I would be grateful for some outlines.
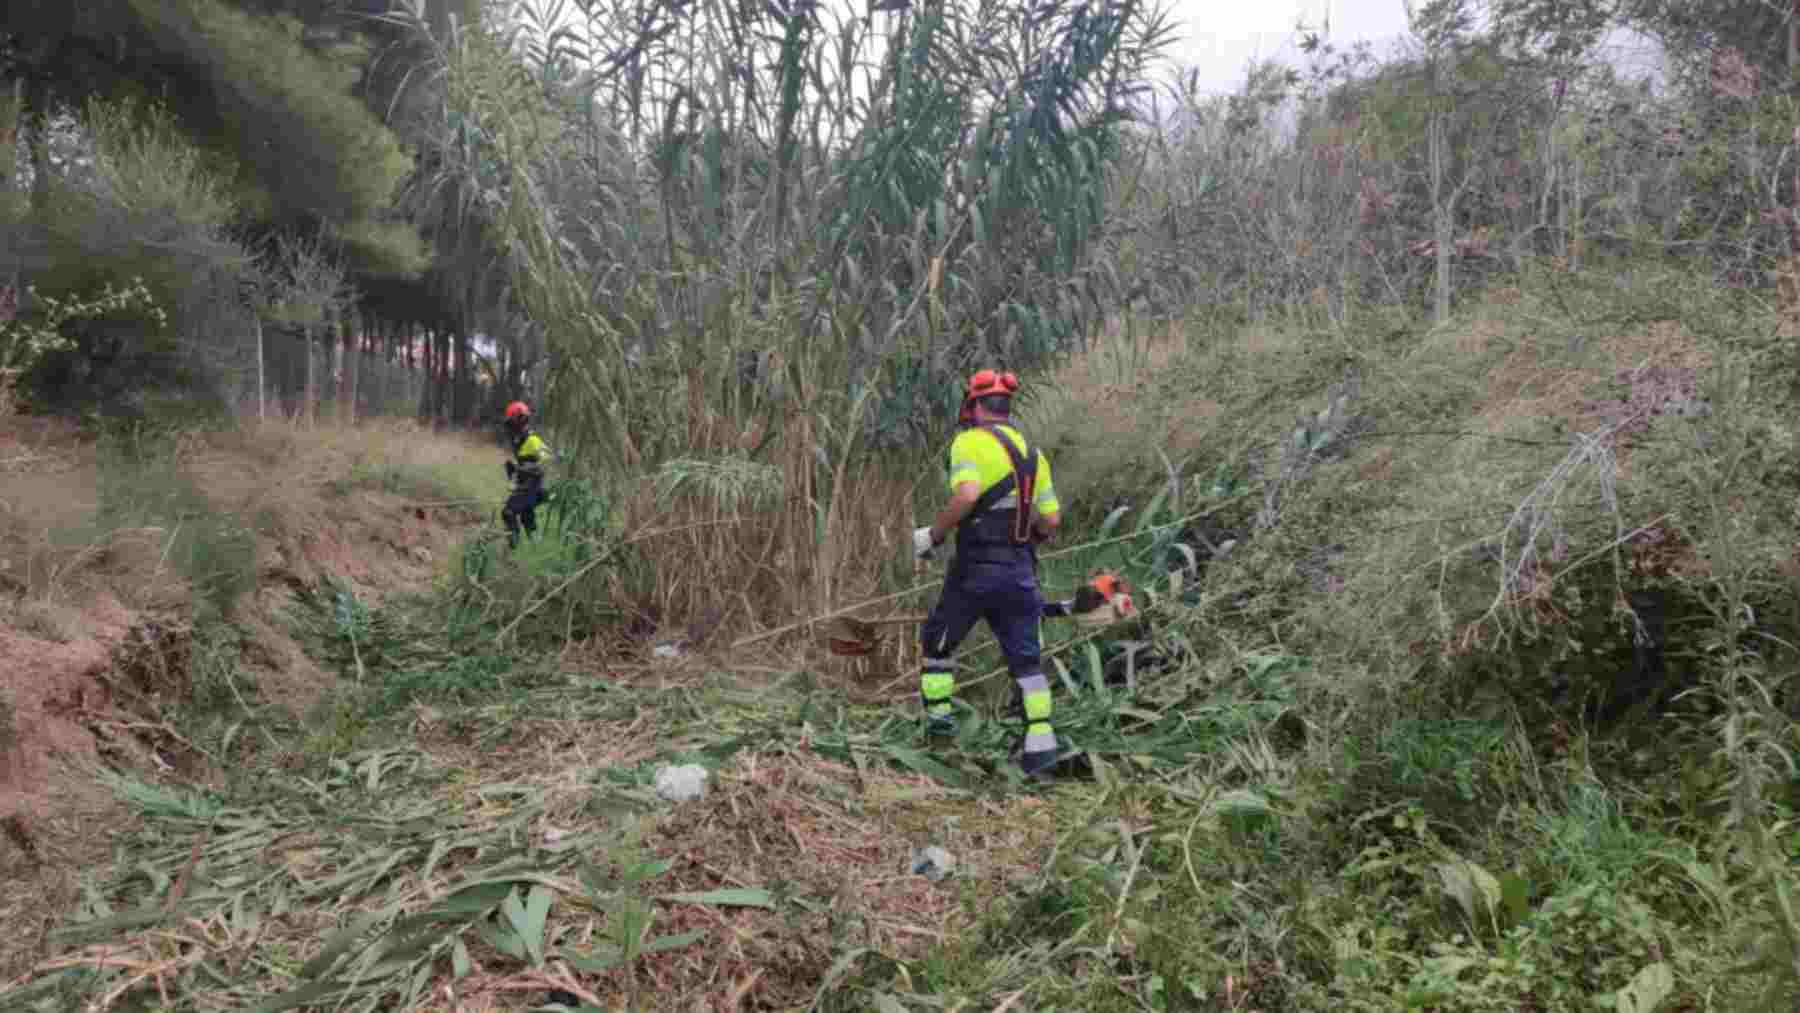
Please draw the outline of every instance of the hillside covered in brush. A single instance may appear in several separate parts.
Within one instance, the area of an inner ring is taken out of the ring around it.
[[[1343,46],[1303,24],[1296,64],[1265,63],[1220,97],[1165,60],[1184,23],[1173,5],[1099,0],[833,5],[113,0],[0,9],[0,905],[0,1006],[30,1010],[1146,1010],[1790,1010],[1800,998],[1800,725],[1800,224],[1800,18],[1755,0],[1432,0],[1390,50]],[[984,365],[1019,371],[1018,424],[1051,459],[1066,522],[1039,558],[1045,594],[1065,598],[1101,570],[1130,583],[1137,611],[1117,622],[1042,625],[1065,763],[1049,785],[1019,778],[1005,665],[985,631],[957,654],[962,719],[953,740],[928,739],[920,719],[916,630],[944,577],[908,540],[937,511],[962,378]],[[499,407],[523,399],[555,454],[538,537],[507,547]]]

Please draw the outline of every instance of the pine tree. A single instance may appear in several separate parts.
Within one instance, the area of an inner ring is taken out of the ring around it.
[[[397,186],[412,167],[399,139],[358,92],[376,49],[358,24],[375,24],[342,3],[208,0],[9,0],[0,10],[0,86],[15,82],[40,107],[80,109],[89,98],[149,97],[165,104],[197,143],[229,156],[241,170],[238,180],[253,216],[278,228],[328,229],[353,242],[371,267],[405,273],[423,267],[422,246],[409,230],[395,225],[390,208]],[[8,125],[16,132],[21,110],[15,109]]]

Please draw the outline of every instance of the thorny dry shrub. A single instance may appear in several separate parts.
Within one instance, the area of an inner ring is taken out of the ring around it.
[[[1622,435],[1641,434],[1655,415],[1686,410],[1697,396],[1696,378],[1713,363],[1713,357],[1695,337],[1673,321],[1657,321],[1635,331],[1592,338],[1581,336],[1559,340],[1532,333],[1519,335],[1504,358],[1488,375],[1487,395],[1477,416],[1489,431],[1499,434],[1553,420],[1572,430],[1591,430],[1611,425],[1625,425]]]
[[[123,641],[115,648],[110,680],[115,687],[136,697],[153,713],[186,699],[192,687],[193,630],[185,624],[172,621],[147,620],[132,627]]]
[[[1710,568],[1693,540],[1662,516],[1618,539],[1620,571],[1588,580],[1573,567],[1566,541],[1546,555],[1530,558],[1503,588],[1489,612],[1461,623],[1452,635],[1436,646],[1444,659],[1464,658],[1485,649],[1502,646],[1509,633],[1518,630],[1540,633],[1574,628],[1598,603],[1608,608],[1622,635],[1645,635],[1645,619],[1635,612],[1628,589],[1707,579]],[[1596,584],[1604,585],[1612,581],[1603,602],[1592,601]],[[1412,645],[1423,654],[1428,641],[1418,640]]]

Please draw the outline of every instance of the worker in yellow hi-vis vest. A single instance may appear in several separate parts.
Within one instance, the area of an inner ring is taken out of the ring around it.
[[[1022,697],[1024,727],[1018,763],[1028,777],[1047,776],[1056,764],[1059,744],[1051,723],[1052,695],[1041,665],[1039,621],[1045,610],[1036,575],[1035,544],[1052,536],[1062,520],[1047,456],[1031,447],[1010,419],[1011,400],[1019,385],[1016,375],[984,368],[969,380],[960,416],[962,427],[949,451],[949,500],[931,525],[914,531],[914,553],[925,559],[955,531],[957,548],[939,599],[921,628],[923,663],[921,690],[930,734],[953,735],[958,726],[952,701],[956,687],[951,654],[979,620],[985,620],[995,635]]]
[[[505,472],[513,487],[502,511],[502,519],[508,532],[509,545],[516,547],[521,529],[530,536],[536,533],[536,508],[544,499],[545,465],[550,455],[549,447],[531,427],[531,411],[523,401],[512,401],[505,410],[505,422],[513,442],[513,457],[505,462]]]

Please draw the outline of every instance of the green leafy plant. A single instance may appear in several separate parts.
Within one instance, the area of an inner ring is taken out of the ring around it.
[[[74,348],[75,342],[65,331],[65,326],[82,321],[103,321],[138,320],[155,332],[167,327],[168,316],[141,279],[134,278],[127,284],[116,288],[112,282],[104,283],[97,293],[85,294],[78,293],[63,297],[39,293],[36,286],[27,286],[28,310],[22,315],[8,315],[0,319],[0,372],[28,372],[45,355]]]

